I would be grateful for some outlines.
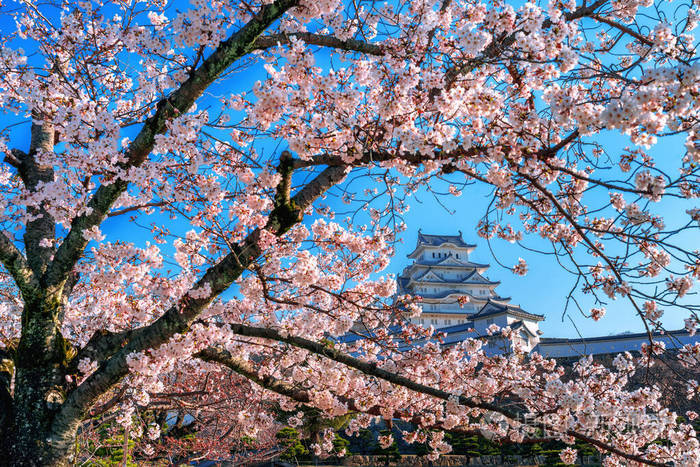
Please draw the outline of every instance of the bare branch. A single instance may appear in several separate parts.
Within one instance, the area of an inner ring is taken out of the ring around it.
[[[101,330],[94,333],[85,346],[81,348],[71,362],[66,371],[69,375],[78,372],[77,366],[80,361],[87,358],[98,363],[98,364],[116,353],[128,337],[130,331],[114,332],[110,332],[106,330]]]
[[[633,30],[628,27],[611,20],[602,16],[598,14],[593,14],[589,16],[598,21],[608,25],[635,38],[644,44],[649,46],[653,46],[654,42],[649,39],[641,34]]]

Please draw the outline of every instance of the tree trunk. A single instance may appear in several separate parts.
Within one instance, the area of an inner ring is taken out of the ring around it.
[[[70,465],[69,455],[74,442],[75,431],[69,434],[70,442],[66,442],[66,435],[56,436],[52,425],[55,416],[64,400],[67,387],[65,368],[71,352],[70,346],[60,333],[55,319],[58,302],[42,297],[33,303],[25,304],[23,331],[14,359],[15,383],[11,414],[5,442],[7,447],[4,451],[8,455],[0,458],[0,464],[12,466],[55,466]]]
[[[13,355],[14,385],[13,394],[5,393],[9,398],[8,416],[2,417],[3,451],[4,456],[0,457],[0,464],[7,465],[39,466],[70,465],[68,456],[74,442],[76,428],[56,430],[53,421],[65,398],[67,389],[66,366],[73,353],[70,345],[62,336],[60,330],[60,315],[63,283],[48,288],[43,277],[47,267],[54,253],[54,248],[43,245],[42,240],[55,238],[55,221],[43,205],[27,207],[32,220],[27,222],[24,240],[28,265],[34,273],[34,281],[25,285],[21,290],[24,306],[22,313],[22,334]],[[19,155],[18,172],[29,192],[35,192],[42,183],[52,182],[54,178],[53,166],[40,163],[39,153],[52,153],[55,141],[54,126],[41,113],[33,113],[30,147],[28,154]],[[2,385],[0,380],[0,396],[2,396]]]

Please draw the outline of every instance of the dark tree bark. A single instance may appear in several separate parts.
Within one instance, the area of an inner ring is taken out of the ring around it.
[[[61,309],[63,287],[45,287],[44,281],[34,279],[43,276],[54,252],[53,247],[42,247],[41,240],[55,238],[55,221],[43,206],[29,207],[28,212],[33,218],[27,225],[24,237],[26,264],[21,257],[16,260],[32,279],[20,288],[24,304],[22,312],[22,333],[16,348],[4,368],[4,374],[9,383],[14,373],[14,394],[10,393],[8,383],[7,390],[0,393],[6,413],[2,418],[5,450],[10,456],[0,459],[0,463],[12,465],[59,465],[65,457],[65,452],[56,452],[51,442],[51,427],[54,417],[64,400],[67,389],[65,368],[73,353],[70,345],[61,334],[59,317]],[[38,163],[40,152],[53,152],[54,140],[54,130],[52,125],[42,121],[40,115],[34,115],[35,121],[32,125],[30,148],[28,154],[16,153],[18,173],[28,191],[36,191],[40,184],[53,181],[53,168]]]
[[[73,220],[70,230],[58,248],[43,246],[43,239],[55,240],[55,221],[43,205],[28,208],[30,218],[24,236],[24,255],[5,234],[0,234],[0,260],[18,285],[23,301],[21,336],[15,350],[0,352],[0,423],[1,447],[0,465],[35,466],[71,465],[70,454],[80,422],[86,417],[91,406],[127,373],[126,352],[117,350],[140,351],[167,341],[175,332],[184,332],[210,300],[187,302],[189,314],[183,315],[177,310],[169,310],[153,324],[130,333],[97,335],[79,355],[89,354],[104,363],[87,383],[76,388],[68,387],[66,377],[75,367],[77,353],[61,334],[62,309],[75,282],[74,267],[80,259],[88,242],[81,232],[103,222],[116,199],[129,187],[126,181],[119,179],[98,188],[88,203],[90,211]],[[127,160],[123,165],[124,170],[141,165],[151,153],[157,135],[166,133],[168,121],[188,111],[203,92],[233,63],[256,48],[255,42],[264,31],[288,10],[297,4],[298,0],[279,0],[265,6],[245,25],[220,44],[178,89],[158,103],[156,113],[146,120],[140,132],[126,151]],[[35,191],[54,178],[53,167],[41,164],[39,154],[54,151],[55,132],[47,116],[34,113],[29,153],[14,150],[5,162],[15,167],[28,192]],[[211,281],[218,294],[240,275],[245,265],[234,264],[229,256],[201,280]],[[300,211],[281,206],[272,218],[277,220],[274,231],[285,231],[300,219]],[[234,254],[247,253],[251,256],[244,263],[253,260],[260,251],[251,237]]]

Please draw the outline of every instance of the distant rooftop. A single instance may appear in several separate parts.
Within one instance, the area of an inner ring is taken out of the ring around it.
[[[601,336],[581,338],[542,338],[540,344],[546,345],[549,344],[584,344],[588,342],[609,341],[617,341],[627,339],[647,339],[649,335],[646,332],[634,333],[627,331],[622,333],[605,336]],[[674,330],[662,332],[657,331],[652,333],[653,338],[667,338],[690,335],[689,331],[685,329],[681,329],[677,330]]]

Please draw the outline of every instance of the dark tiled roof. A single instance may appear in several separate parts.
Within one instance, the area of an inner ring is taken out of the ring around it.
[[[474,318],[480,318],[506,313],[519,317],[539,321],[544,319],[544,315],[535,314],[524,311],[518,306],[512,305],[489,299],[480,312],[475,315]]]
[[[470,318],[472,316],[477,312],[469,310],[425,310],[421,313],[424,315],[469,315]]]
[[[443,333],[450,334],[458,332],[464,332],[473,327],[473,322],[469,321],[468,322],[441,328],[438,328],[437,331]]]
[[[424,280],[420,278],[416,279],[417,282],[428,284],[444,284],[442,285],[457,284],[482,285],[487,286],[496,286],[501,283],[498,281],[493,281],[471,280],[467,279],[459,281],[457,280],[442,280],[438,281],[432,280]],[[455,290],[456,293],[460,291]],[[467,292],[461,292],[466,293]]]
[[[407,257],[411,257],[416,253],[421,246],[438,246],[449,243],[462,248],[475,248],[476,244],[469,244],[464,241],[460,230],[459,235],[439,235],[423,234],[419,229],[416,247]]]
[[[465,279],[464,283],[469,283],[480,284],[480,283],[492,285],[494,284],[496,285],[500,284],[500,281],[492,281],[482,275],[476,271],[475,271]]]
[[[645,331],[640,333],[628,333],[605,336],[600,336],[585,338],[541,338],[539,345],[567,343],[572,344],[583,344],[591,342],[611,340],[634,339],[649,337]],[[672,336],[685,335],[689,334],[687,330],[684,329],[680,330],[668,331],[663,334],[657,332],[653,333],[653,338],[662,338],[670,335]]]
[[[527,333],[534,337],[538,334],[533,333],[524,323],[521,319],[517,321],[512,323],[508,326],[513,330],[524,329]]]
[[[400,277],[397,277],[397,291],[400,295],[401,294],[407,293],[406,288],[405,288],[410,278],[402,276],[398,276]]]
[[[439,246],[445,243],[451,243],[460,247],[473,248],[477,246],[473,244],[468,244],[463,240],[461,231],[459,235],[441,235],[423,234],[419,229],[418,236],[418,244],[422,244],[434,246]]]
[[[438,275],[433,271],[432,270],[432,268],[428,268],[428,269],[423,272],[423,273],[413,277],[414,278],[412,279],[417,281],[424,277],[430,273],[432,273]],[[436,276],[439,277],[439,276],[440,275]]]
[[[413,280],[417,282],[432,283],[459,284],[472,284],[495,285],[499,285],[501,281],[491,281],[480,274],[475,269],[463,279],[460,280],[456,279],[444,279],[436,272],[431,268],[429,268],[421,274],[414,277]],[[422,278],[432,272],[440,279],[438,281],[432,280],[422,280]],[[403,283],[404,287],[410,281],[410,277],[400,276],[399,279],[405,279],[407,281]]]
[[[448,257],[437,261],[427,261],[421,258],[415,260],[407,269],[409,269],[416,266],[431,267],[439,266],[441,268],[448,268],[469,269],[473,268],[476,269],[489,268],[491,264],[477,263],[469,261],[465,261],[457,260],[460,264],[444,264],[444,262],[450,259],[453,259],[453,257]]]
[[[442,267],[460,267],[477,268],[490,267],[490,265],[488,264],[475,263],[470,261],[463,261],[452,256],[447,256],[432,264],[436,265],[440,265]],[[449,261],[452,261],[458,264],[441,264]],[[427,264],[420,261],[415,262],[418,264]]]

